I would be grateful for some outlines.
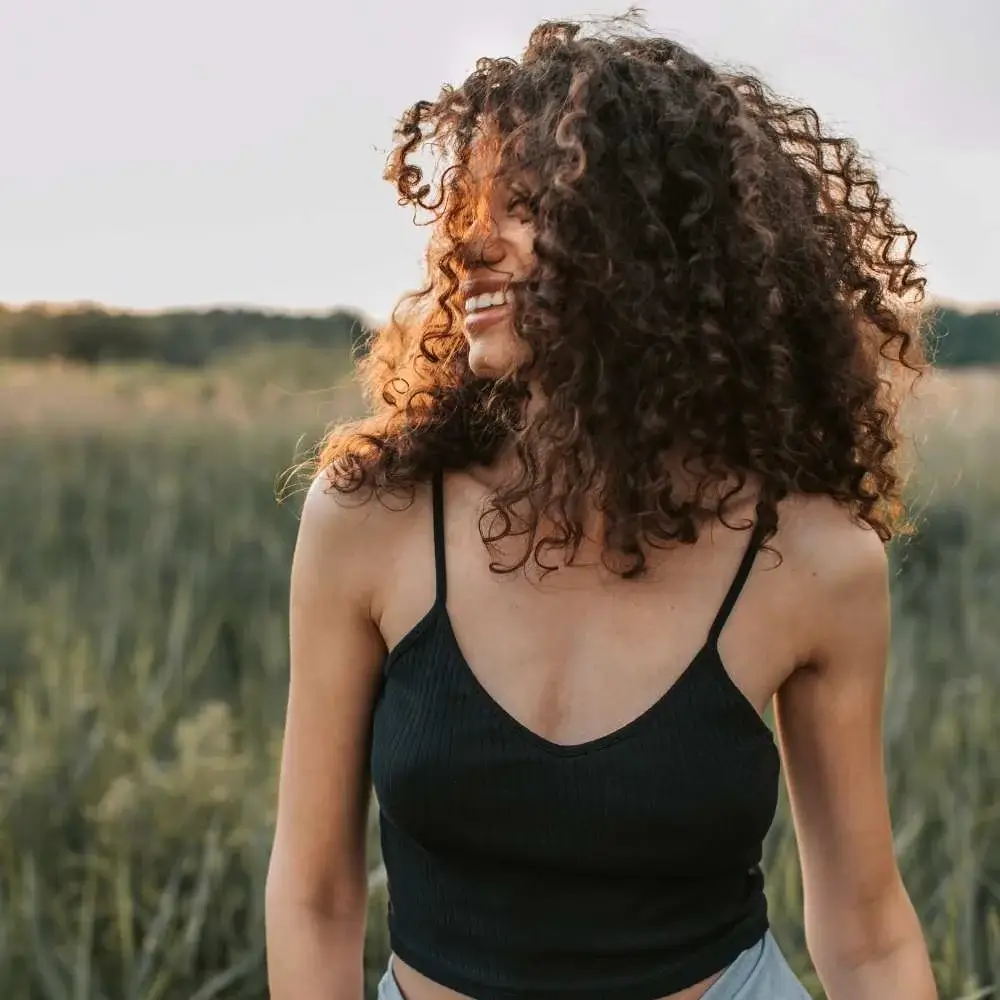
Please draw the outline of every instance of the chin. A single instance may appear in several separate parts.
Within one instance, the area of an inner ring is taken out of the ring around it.
[[[495,364],[494,360],[484,352],[478,352],[474,350],[470,350],[469,357],[469,367],[473,375],[478,378],[486,379],[497,378],[504,372],[505,366]]]
[[[469,340],[468,365],[474,376],[485,379],[498,378],[515,370],[521,359],[521,353],[515,335],[511,334],[505,335],[482,334]]]

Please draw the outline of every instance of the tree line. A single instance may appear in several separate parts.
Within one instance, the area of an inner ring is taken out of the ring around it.
[[[263,345],[305,344],[310,346],[361,350],[369,332],[367,323],[357,312],[341,309],[318,315],[300,315],[245,309],[176,310],[149,314],[113,311],[92,304],[67,308],[44,305],[15,309],[0,305],[0,358],[38,359],[55,358],[91,365],[115,361],[147,361],[186,367],[201,367],[222,354]],[[966,367],[1000,364],[1000,309],[966,312],[953,307],[932,307],[928,323],[933,360],[942,367]]]
[[[190,368],[202,367],[226,353],[264,346],[302,345],[337,349],[360,346],[367,336],[366,324],[360,315],[348,310],[336,310],[320,315],[297,315],[246,309],[179,310],[150,313],[112,311],[93,304],[67,308],[39,305],[13,310],[0,304],[0,359],[59,359],[91,365],[108,362],[145,361]]]

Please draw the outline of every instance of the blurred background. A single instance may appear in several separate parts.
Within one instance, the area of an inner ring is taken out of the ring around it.
[[[415,225],[380,177],[394,122],[406,106],[465,76],[479,55],[518,55],[538,19],[621,13],[623,6],[524,0],[465,6],[426,0],[419,12],[392,4],[178,0],[168,5],[108,0],[0,0],[0,817],[0,998],[15,1000],[255,1000],[265,997],[262,904],[287,677],[287,576],[297,523],[297,497],[277,502],[283,474],[332,422],[362,411],[352,376],[352,347],[419,278],[426,230]],[[1000,975],[1000,418],[1000,99],[1000,10],[988,0],[845,0],[834,6],[783,0],[652,1],[646,21],[713,59],[750,67],[857,140],[877,160],[902,217],[921,234],[916,251],[929,276],[928,320],[939,365],[906,414],[918,446],[912,497],[920,532],[892,546],[895,621],[885,737],[897,847],[905,880],[921,914],[944,999],[996,996]],[[765,854],[775,932],[810,988],[821,995],[804,954],[798,865],[784,802]],[[373,818],[369,986],[386,959],[384,898]]]

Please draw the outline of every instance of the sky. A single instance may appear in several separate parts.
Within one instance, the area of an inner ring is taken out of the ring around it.
[[[453,0],[281,0],[0,0],[0,303],[89,301],[130,309],[240,305],[298,311],[356,308],[377,321],[387,316],[398,296],[421,283],[426,236],[381,176],[394,124],[411,102],[434,98],[443,82],[459,83],[480,56],[518,56],[538,20],[621,13],[627,5],[540,0],[456,4]],[[916,255],[925,266],[931,296],[975,303],[1000,300],[1000,5],[993,0],[653,0],[643,5],[649,27],[689,45],[709,59],[751,68],[786,95],[813,105],[829,124],[854,136],[881,166],[881,177],[903,220],[919,232]]]

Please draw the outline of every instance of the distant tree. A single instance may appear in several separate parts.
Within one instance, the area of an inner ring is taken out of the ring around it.
[[[931,333],[932,355],[937,365],[947,368],[992,365],[1000,365],[1000,310],[964,313],[950,307],[940,307],[932,310]]]
[[[53,353],[68,360],[93,365],[103,362],[141,359],[149,356],[149,338],[139,317],[128,314],[114,314],[95,309],[69,312],[52,317],[49,331],[50,349]]]
[[[200,366],[223,354],[263,345],[310,345],[343,353],[363,343],[366,324],[360,315],[348,310],[336,310],[324,315],[296,315],[239,309],[214,309],[206,311],[169,311],[151,315],[110,312],[97,307],[63,309],[40,305],[18,310],[0,307],[0,357],[40,358],[60,357],[88,364],[126,360],[145,359],[178,366]]]

